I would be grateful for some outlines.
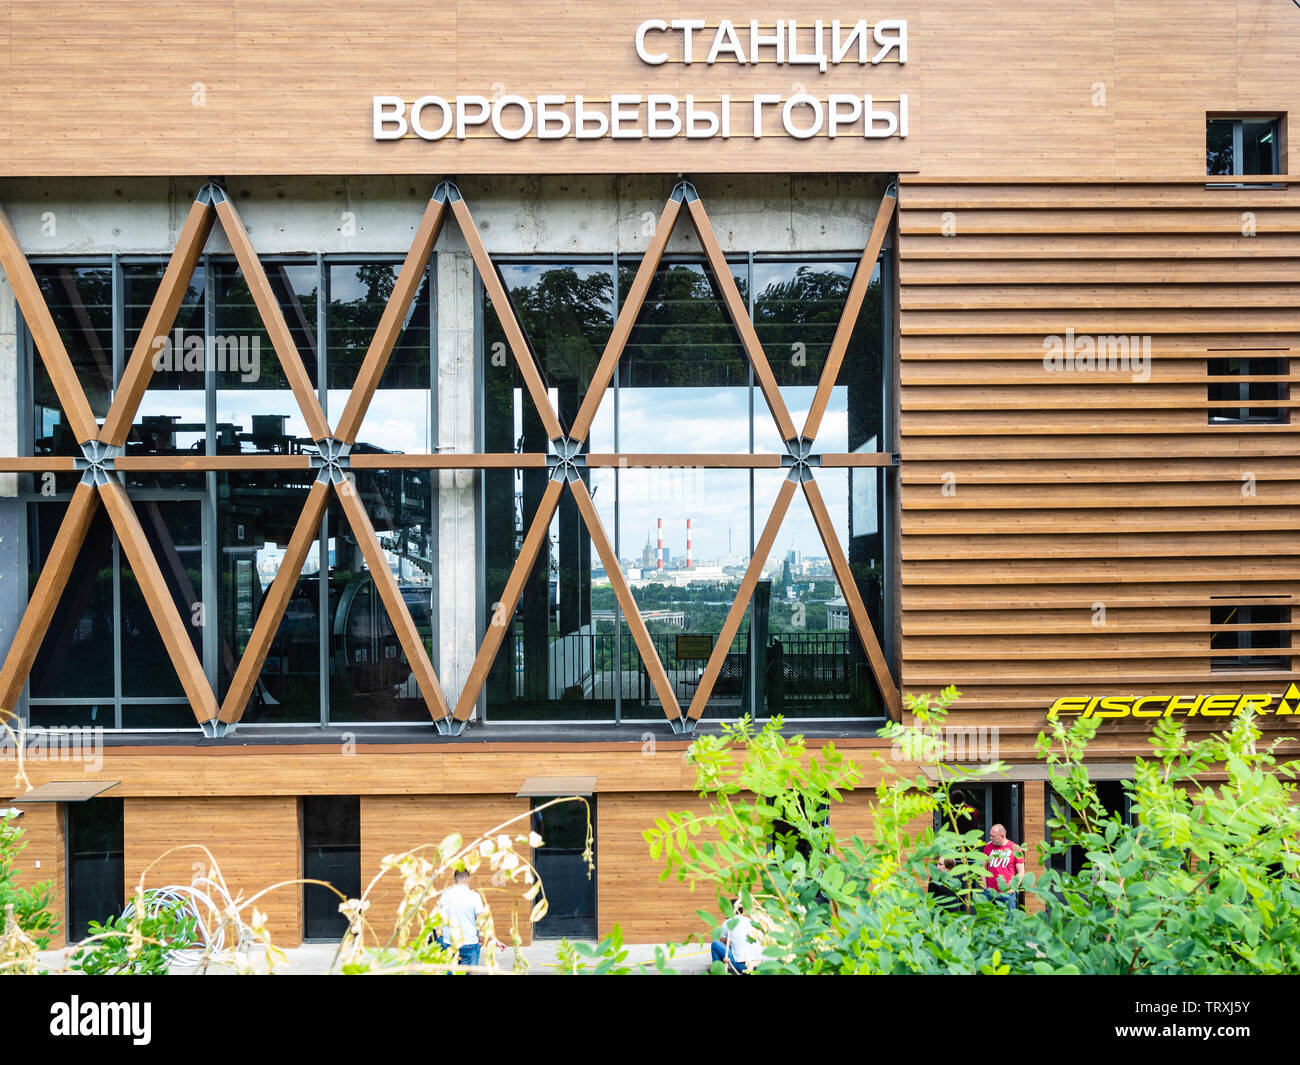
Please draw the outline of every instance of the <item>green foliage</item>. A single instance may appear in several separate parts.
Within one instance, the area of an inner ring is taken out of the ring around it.
[[[198,922],[183,898],[155,906],[146,897],[138,896],[132,913],[112,918],[103,923],[90,921],[88,936],[72,955],[71,968],[89,975],[167,975],[172,952],[192,947],[198,942]]]
[[[1171,718],[1156,721],[1151,739],[1154,758],[1137,760],[1131,794],[1134,817],[1131,828],[1101,803],[1080,759],[1097,726],[1091,721],[1053,722],[1051,733],[1039,737],[1039,751],[1052,768],[1053,785],[1075,814],[1050,821],[1056,854],[1073,845],[1086,852],[1087,868],[1075,878],[1051,871],[1043,877],[1043,956],[1033,970],[1109,973],[1292,973],[1300,971],[1300,813],[1294,804],[1296,763],[1277,765],[1273,745],[1261,746],[1259,729],[1252,718],[1241,717],[1229,731],[1189,744],[1184,728]]]
[[[0,922],[6,935],[22,936],[29,940],[40,950],[47,949],[51,937],[57,930],[57,920],[49,910],[54,901],[54,886],[52,881],[44,881],[29,887],[21,887],[15,882],[20,871],[15,862],[26,846],[23,830],[18,827],[16,817],[11,814],[0,815]]]
[[[1005,769],[1001,764],[949,765],[942,762],[945,720],[959,693],[950,687],[935,697],[907,697],[913,722],[881,730],[895,744],[874,800],[874,841],[839,840],[825,813],[862,779],[860,769],[827,743],[818,759],[808,753],[801,737],[785,738],[779,717],[756,733],[748,720],[696,740],[690,754],[708,813],[670,813],[644,834],[652,856],[664,860],[663,875],[712,890],[718,909],[699,912],[711,939],[728,897],[739,897],[761,936],[763,959],[752,971],[771,973],[1275,973],[1300,971],[1300,810],[1295,805],[1294,765],[1277,765],[1272,748],[1261,748],[1255,722],[1239,718],[1232,730],[1191,744],[1177,723],[1160,720],[1152,730],[1152,758],[1138,760],[1130,791],[1133,823],[1105,808],[1082,760],[1097,722],[1055,723],[1037,742],[1055,790],[1074,814],[1049,821],[1052,842],[1041,846],[1042,876],[1025,875],[1019,884],[1031,911],[1009,910],[984,898],[985,840],[979,831],[961,833],[960,783]],[[926,891],[940,858],[955,862],[951,875],[961,906]],[[1054,868],[1073,847],[1086,863],[1075,875]],[[931,771],[909,775],[919,763]]]

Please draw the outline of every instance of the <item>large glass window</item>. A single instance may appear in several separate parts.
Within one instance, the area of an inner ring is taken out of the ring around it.
[[[251,468],[244,470],[132,470],[122,475],[150,549],[219,700],[224,699],[295,530],[316,471]],[[166,342],[152,353],[154,370],[127,439],[126,456],[312,457],[318,451],[241,270],[230,257],[207,255],[199,261]],[[335,505],[312,541],[240,726],[428,721],[427,710],[348,523]],[[131,729],[193,729],[194,715],[115,531],[101,507],[95,518],[32,672],[28,713],[33,724],[92,724]],[[262,266],[308,377],[331,422],[339,419],[401,267],[400,256],[331,258],[302,256],[264,258]],[[115,257],[81,263],[37,262],[35,272],[96,418],[104,418],[167,265],[161,257]],[[385,557],[430,655],[436,658],[434,474],[418,470],[358,470],[356,482]],[[426,271],[353,448],[353,454],[428,451],[433,442],[434,288]],[[27,368],[26,447],[34,454],[80,454],[30,339],[25,334]],[[32,585],[46,560],[79,474],[24,478]]]
[[[783,469],[719,468],[719,456],[778,455],[786,450],[719,290],[702,260],[678,255],[661,262],[596,417],[586,451],[610,457],[581,471],[679,706],[689,706],[787,472]],[[488,719],[662,720],[664,710],[595,546],[566,489],[485,690]],[[826,548],[803,494],[796,492],[709,699],[708,716],[779,713],[789,716],[863,718],[884,715],[881,701]],[[797,430],[804,428],[857,265],[854,256],[755,256],[731,256],[729,266]],[[638,263],[614,257],[613,264],[534,259],[500,268],[566,433]],[[817,452],[879,452],[885,437],[885,307],[877,266],[817,434]],[[880,468],[818,469],[815,477],[838,543],[877,632],[886,613],[884,494]],[[548,451],[547,433],[520,378],[492,305],[485,299],[483,346],[486,451]],[[549,480],[549,470],[490,471],[484,476],[486,608],[494,611]]]

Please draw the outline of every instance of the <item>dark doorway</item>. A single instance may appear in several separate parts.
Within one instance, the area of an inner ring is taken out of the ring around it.
[[[360,825],[360,800],[358,796],[319,796],[302,798],[303,875],[307,879],[321,880],[331,884],[348,898],[359,898],[361,891]],[[321,886],[309,884],[304,887],[304,940],[330,940],[340,938],[347,929],[347,921],[339,911],[340,900],[336,894]]]
[[[950,793],[954,806],[965,809],[966,813],[956,818],[958,832],[979,831],[987,843],[989,837],[989,830],[994,823],[1003,825],[1009,839],[1018,844],[1023,842],[1022,805],[1022,785],[1018,783],[1000,782],[967,782],[952,788]],[[951,822],[943,821],[940,814],[936,811],[934,827],[952,827]]]
[[[594,871],[590,876],[583,856],[587,835],[587,808],[580,802],[561,803],[542,810],[537,808],[552,800],[544,797],[533,798],[532,830],[540,834],[545,843],[534,851],[534,863],[543,885],[548,903],[548,914],[534,926],[534,939],[576,938],[596,939],[596,883]],[[596,809],[595,796],[589,797],[594,860]]]
[[[121,798],[97,798],[86,801],[67,804],[68,874],[68,938],[70,942],[82,939],[89,934],[90,921],[103,922],[122,913],[125,901],[124,854],[124,806]]]
[[[1117,817],[1126,825],[1133,824],[1132,799],[1121,780],[1102,780],[1095,783],[1098,798],[1108,815]],[[1049,868],[1071,875],[1080,874],[1088,865],[1084,847],[1075,845],[1062,854],[1049,855]],[[1075,821],[1078,817],[1077,813],[1051,786],[1047,785],[1048,808],[1047,819],[1065,822]],[[1053,833],[1050,825],[1045,825],[1045,838],[1051,843]]]
[[[1010,841],[1023,846],[1023,785],[1019,783],[969,781],[952,788],[950,794],[954,806],[965,810],[965,814],[956,817],[958,832],[978,831],[985,845],[990,841],[989,829],[997,823],[1003,826]],[[941,820],[941,812],[935,811],[935,827],[953,828],[951,821]],[[976,877],[973,887],[978,889],[984,887],[984,875]]]

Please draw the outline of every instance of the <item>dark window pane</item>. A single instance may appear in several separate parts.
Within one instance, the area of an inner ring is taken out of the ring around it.
[[[113,385],[112,305],[112,270],[108,267],[45,266],[36,264],[33,271],[94,416],[102,419],[109,407]],[[78,440],[65,419],[62,408],[39,353],[33,350],[33,427],[36,454],[79,454]]]
[[[195,653],[202,659],[202,615],[196,608],[202,600],[201,561],[201,507],[197,501],[179,502],[136,501],[134,507],[153,557],[157,562]],[[179,678],[124,551],[121,560],[121,612],[122,693],[126,696],[183,696]],[[186,726],[193,723],[193,713],[186,708],[188,719],[180,718]]]
[[[428,710],[409,663],[354,534],[340,506],[333,502],[328,510],[329,532],[330,716],[331,722],[428,722]],[[431,471],[369,471],[357,473],[357,487],[387,561],[430,658],[436,663],[432,624],[434,587],[431,493],[434,480]]]
[[[361,894],[361,845],[360,798],[356,796],[318,796],[302,798],[303,878],[325,881],[349,898],[359,898]],[[339,939],[347,929],[347,920],[340,914],[338,896],[324,887],[309,884],[304,887],[304,939]]]
[[[220,697],[224,698],[237,664],[242,657],[305,504],[312,473],[239,473],[217,475],[217,537],[219,549],[218,664]],[[246,723],[317,723],[320,719],[319,541],[314,538],[242,720]]]
[[[68,861],[68,937],[70,941],[82,939],[88,934],[90,920],[101,922],[121,914],[125,899],[124,854],[124,808],[122,799],[100,797],[88,801],[67,803]]]
[[[105,510],[101,506],[95,513],[86,538],[74,562],[72,572],[41,645],[31,673],[31,697],[36,698],[114,698],[113,531]],[[67,509],[63,503],[41,503],[28,507],[31,562],[29,578],[32,589],[49,554]],[[106,707],[97,723],[113,727],[112,707]]]
[[[1223,120],[1209,119],[1206,125],[1206,175],[1230,175],[1234,174],[1233,139],[1233,120]]]
[[[596,879],[589,875],[584,853],[588,827],[588,806],[580,801],[560,803],[543,810],[536,809],[548,802],[549,798],[535,798],[530,827],[543,838],[543,846],[533,851],[534,864],[545,887],[548,904],[548,914],[534,926],[534,936],[540,939],[594,937],[596,930]],[[594,859],[596,808],[595,797],[587,799],[590,804]]]
[[[595,545],[570,492],[565,491],[549,527],[549,534],[526,582],[514,617],[500,619],[509,626],[487,682],[488,715],[491,720],[611,720],[617,677],[612,602],[607,581],[595,576],[604,572]],[[487,539],[487,603],[499,603],[528,527],[532,524],[547,484],[547,470],[489,470],[484,475]],[[609,543],[614,543],[613,499],[614,475],[612,470],[592,470],[586,474]],[[602,610],[592,611],[599,595]]]
[[[1207,413],[1210,423],[1285,423],[1290,420],[1289,409],[1284,407],[1269,407],[1256,405],[1288,399],[1288,386],[1282,382],[1230,380],[1255,376],[1285,377],[1288,373],[1289,361],[1285,359],[1266,358],[1230,357],[1207,359],[1207,373],[1210,378],[1226,378],[1222,381],[1214,380],[1208,386],[1208,399],[1213,404]]]
[[[1212,651],[1258,652],[1290,647],[1290,631],[1284,627],[1290,620],[1290,608],[1282,606],[1234,606],[1225,605],[1210,608],[1210,623],[1217,629],[1211,634],[1210,645]],[[1289,668],[1289,656],[1252,653],[1214,655],[1211,660],[1211,670],[1268,669],[1280,670]]]
[[[1278,173],[1278,122],[1271,120],[1242,120],[1242,148],[1243,152],[1242,173],[1252,175],[1270,175]]]
[[[28,722],[30,726],[47,728],[76,726],[110,728],[114,727],[114,704],[109,701],[105,703],[76,705],[34,703],[29,705],[29,718]]]

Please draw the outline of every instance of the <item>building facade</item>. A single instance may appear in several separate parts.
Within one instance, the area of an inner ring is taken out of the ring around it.
[[[1185,716],[1192,730],[1221,728],[1250,700],[1271,729],[1293,708],[1297,450],[1289,387],[1300,328],[1300,208],[1288,167],[1288,117],[1300,107],[1300,12],[1260,0],[1193,19],[1154,3],[1047,6],[1033,22],[976,4],[898,5],[873,20],[807,6],[676,20],[632,7],[482,5],[436,13],[399,3],[381,26],[342,6],[307,12],[232,3],[228,21],[143,3],[130,27],[85,12],[12,4],[1,289],[0,704],[25,728],[26,772],[40,791],[16,795],[38,877],[60,884],[70,936],[120,903],[131,884],[188,883],[210,858],[240,888],[313,875],[355,893],[388,853],[497,825],[560,793],[590,797],[597,875],[585,879],[578,809],[532,816],[552,903],[539,935],[596,935],[618,922],[631,942],[685,936],[700,904],[680,886],[659,884],[640,832],[666,811],[698,804],[684,755],[694,733],[749,712],[855,751],[871,786],[891,754],[876,729],[906,716],[904,695],[959,686],[952,759],[1007,759],[1008,773],[969,791],[973,828],[1001,821],[1032,850],[1054,802],[1032,747],[1051,710],[1106,718],[1090,757],[1117,803],[1155,717]],[[332,935],[338,920],[328,899],[286,888],[266,898],[277,942]],[[830,812],[842,834],[871,832],[866,790]],[[117,87],[116,62],[139,76]]]

